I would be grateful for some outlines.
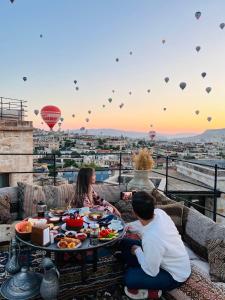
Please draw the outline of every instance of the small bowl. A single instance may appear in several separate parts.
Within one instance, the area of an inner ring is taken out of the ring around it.
[[[63,234],[58,234],[54,237],[54,241],[57,242],[58,242],[66,236]]]
[[[67,231],[65,234],[66,237],[75,238],[77,234],[77,232],[75,231]]]
[[[60,221],[60,217],[51,217],[50,219],[49,217],[49,222],[55,224],[59,222]]]
[[[32,226],[30,222],[26,221],[22,221],[22,222],[17,223],[15,226],[16,235],[24,240],[29,240],[31,238]],[[26,227],[30,229],[29,231],[23,231],[27,228]]]
[[[87,234],[85,233],[77,233],[76,236],[76,238],[80,240],[80,241],[84,241],[87,237]]]

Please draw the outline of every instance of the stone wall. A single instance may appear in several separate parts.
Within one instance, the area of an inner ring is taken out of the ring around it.
[[[9,178],[10,186],[16,186],[18,181],[21,181],[29,183],[33,183],[33,174],[22,174],[18,173],[13,175],[11,172],[28,172],[33,171],[33,156],[19,155],[7,155],[7,153],[14,153],[33,154],[33,127],[32,122],[20,121],[13,121],[15,122],[4,120],[5,121],[0,120],[0,154],[4,153],[6,155],[0,155],[0,173],[9,173]]]

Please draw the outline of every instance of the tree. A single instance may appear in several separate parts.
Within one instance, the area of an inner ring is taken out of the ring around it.
[[[69,159],[65,160],[64,161],[64,166],[63,167],[65,168],[73,166],[74,167],[78,167],[77,163],[73,160]]]

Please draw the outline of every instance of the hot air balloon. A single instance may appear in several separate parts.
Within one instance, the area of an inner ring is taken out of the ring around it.
[[[225,26],[225,23],[221,23],[220,26],[221,29],[223,30]]]
[[[74,84],[77,84],[77,80],[74,80]]]
[[[45,123],[41,122],[41,126],[42,125]]]
[[[116,58],[116,62],[119,62],[119,58]]]
[[[60,121],[63,122],[64,120],[63,116],[62,118],[61,116]]]
[[[105,104],[103,104],[102,107],[105,108]]]
[[[59,121],[61,114],[61,112],[59,108],[55,106],[50,105],[43,107],[41,110],[41,116],[45,123],[49,126],[50,130],[53,130],[53,128],[58,121]]]
[[[184,90],[186,86],[186,83],[185,82],[181,82],[180,85],[179,85],[182,90]]]
[[[88,122],[89,122],[89,118],[86,118],[85,121]]]
[[[164,38],[162,41],[162,44],[165,44],[166,40]]]
[[[196,13],[195,11],[195,16],[197,20],[201,17],[201,13],[202,12],[198,11]]]
[[[39,114],[39,110],[35,109],[34,112],[35,115],[37,116]]]
[[[154,131],[149,131],[149,136],[152,141],[155,137],[156,135],[156,132]]]
[[[73,119],[75,116],[75,114],[72,114]]]
[[[128,53],[131,55],[134,53],[131,51]]]
[[[165,77],[164,80],[167,84],[169,81],[169,77]]]
[[[150,124],[151,129],[153,126],[153,124]]]
[[[115,93],[115,90],[112,90],[112,93]]]
[[[132,95],[132,92],[130,90],[129,95]]]
[[[147,91],[149,94],[151,90],[149,89]]]
[[[61,127],[62,123],[60,122],[58,122],[58,126]]]
[[[210,122],[211,122],[212,118],[213,117],[207,117],[207,121]]]
[[[207,93],[210,93],[212,89],[211,87],[208,87],[205,89]]]
[[[198,110],[196,110],[195,113],[197,115],[201,112]]]
[[[201,72],[201,76],[204,78],[205,78],[207,74],[205,73],[207,72],[203,72],[202,74]]]
[[[168,109],[165,107],[162,109],[165,111]]]
[[[76,88],[77,92],[79,89],[78,85]]]
[[[80,131],[84,131],[85,129],[85,127],[81,127],[80,130]]]
[[[27,81],[27,77],[23,77],[23,81]]]
[[[42,36],[44,35],[40,34],[40,38],[44,37]]]
[[[88,114],[91,114],[91,110],[88,110]]]
[[[124,105],[124,103],[121,103],[119,106],[120,110]]]
[[[109,98],[108,101],[110,104],[112,102],[112,98]]]
[[[201,47],[200,46],[196,46],[196,48],[195,48],[198,53],[201,49]]]
[[[13,1],[15,0],[10,0],[11,3],[15,2]]]

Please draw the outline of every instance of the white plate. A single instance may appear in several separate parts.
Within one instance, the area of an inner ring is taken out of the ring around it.
[[[60,241],[59,243],[58,241],[57,246],[59,249],[67,249],[71,250],[79,248],[82,244],[83,243],[79,243],[75,248],[66,248],[68,247],[64,248],[60,248],[59,245]]]
[[[112,230],[120,231],[124,228],[123,225],[118,225],[120,226],[117,225],[112,224],[108,225],[108,228]]]

